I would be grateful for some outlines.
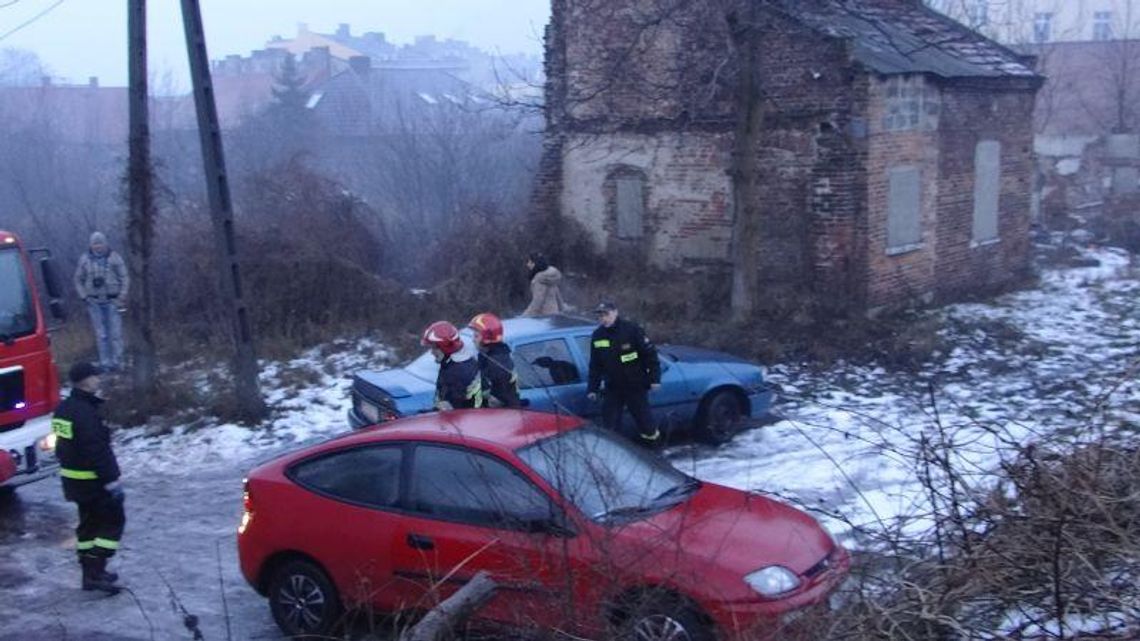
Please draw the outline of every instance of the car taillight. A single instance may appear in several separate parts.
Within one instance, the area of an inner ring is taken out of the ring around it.
[[[253,504],[249,488],[249,483],[248,479],[243,479],[243,513],[238,530],[239,535],[245,532],[253,518]]]

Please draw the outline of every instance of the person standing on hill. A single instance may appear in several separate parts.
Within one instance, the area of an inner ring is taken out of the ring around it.
[[[79,298],[87,304],[96,340],[101,368],[107,372],[114,372],[122,368],[124,346],[123,342],[121,313],[125,305],[130,283],[129,273],[123,258],[109,247],[106,236],[101,232],[96,231],[90,236],[89,250],[80,257],[74,277],[74,284]]]
[[[560,291],[560,286],[563,276],[558,269],[550,265],[545,256],[539,252],[533,252],[527,257],[526,266],[530,274],[531,286],[531,302],[523,312],[521,316],[530,317],[559,314],[565,312],[567,308]]]

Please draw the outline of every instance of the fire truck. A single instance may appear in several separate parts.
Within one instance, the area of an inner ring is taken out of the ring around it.
[[[56,321],[62,321],[65,315],[61,299],[62,293],[50,252],[44,249],[26,249],[15,234],[0,230],[0,488],[14,488],[52,475],[58,466],[54,454],[55,439],[50,427],[51,416],[59,402],[60,390],[57,371],[50,349],[49,324],[41,304],[40,292],[32,267],[38,263],[50,314]]]

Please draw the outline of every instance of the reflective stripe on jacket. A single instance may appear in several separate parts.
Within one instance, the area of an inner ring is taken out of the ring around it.
[[[68,398],[59,405],[52,419],[52,428],[56,437],[56,454],[61,467],[61,475],[65,498],[80,502],[90,500],[103,491],[103,486],[120,478],[120,470],[111,445],[111,434],[100,415],[100,407],[103,401],[93,394],[75,388]]]
[[[636,390],[648,389],[650,385],[660,383],[660,365],[655,347],[638,325],[619,317],[612,327],[599,326],[592,334],[591,342],[588,391],[596,393],[601,390],[603,382],[608,389]]]

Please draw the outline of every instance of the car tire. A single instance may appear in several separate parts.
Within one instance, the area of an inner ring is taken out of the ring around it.
[[[335,632],[342,618],[342,608],[336,588],[322,569],[310,561],[294,560],[286,563],[274,572],[269,583],[268,596],[272,615],[277,625],[288,638],[322,638],[330,636]]]
[[[735,391],[728,389],[721,389],[706,397],[699,410],[695,436],[701,441],[709,444],[720,445],[727,443],[743,429],[746,417],[746,411],[743,402]]]
[[[716,637],[711,626],[691,608],[672,599],[649,600],[651,601],[637,607],[623,622],[622,633],[619,637],[623,641],[715,641]]]

